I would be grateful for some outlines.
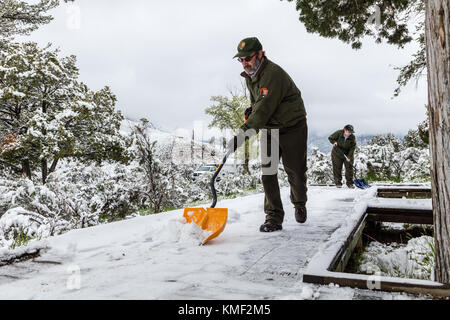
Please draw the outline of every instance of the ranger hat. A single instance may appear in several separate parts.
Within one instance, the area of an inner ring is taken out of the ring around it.
[[[244,39],[240,41],[237,48],[238,52],[237,53],[233,58],[240,57],[248,56],[249,55],[253,52],[257,51],[262,50],[262,46],[258,39],[255,37],[250,37]]]
[[[349,124],[345,126],[344,129],[350,132],[350,133],[354,133],[354,129],[352,125]]]

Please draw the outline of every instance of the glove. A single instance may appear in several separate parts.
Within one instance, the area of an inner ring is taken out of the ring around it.
[[[245,123],[252,112],[252,107],[250,107],[246,109],[244,113],[244,123]]]

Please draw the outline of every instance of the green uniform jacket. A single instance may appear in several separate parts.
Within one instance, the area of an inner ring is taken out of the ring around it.
[[[245,124],[240,127],[244,131],[250,128],[255,130],[264,129],[284,128],[293,126],[297,124],[302,120],[306,119],[306,113],[300,90],[296,86],[294,82],[286,72],[281,67],[264,57],[263,64],[253,80],[244,72],[240,74],[246,79],[247,87],[250,93],[252,111]]]
[[[356,138],[352,133],[346,140],[344,137],[344,131],[343,129],[335,132],[331,135],[328,138],[331,144],[334,144],[334,142],[337,142],[339,147],[347,156],[348,157],[353,160],[354,158],[354,152],[356,148]],[[333,152],[341,159],[345,159],[345,157],[338,151],[333,148]]]

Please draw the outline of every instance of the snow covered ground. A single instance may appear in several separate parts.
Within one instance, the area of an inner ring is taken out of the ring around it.
[[[417,297],[404,294],[307,284],[302,282],[303,271],[320,246],[359,208],[361,200],[373,194],[373,188],[366,190],[326,187],[310,187],[308,193],[308,221],[304,224],[295,223],[293,208],[289,200],[289,188],[282,189],[282,197],[286,213],[282,231],[267,234],[259,232],[259,225],[264,221],[263,204],[263,193],[235,199],[219,201],[217,207],[228,208],[229,217],[224,233],[204,246],[199,246],[190,228],[182,223],[182,209],[68,232],[33,244],[46,247],[40,257],[34,259],[0,267],[0,299],[416,299]]]
[[[423,236],[410,239],[407,244],[393,243],[385,244],[375,241],[370,243],[360,258],[359,272],[371,274],[378,272],[380,276],[403,277],[418,279],[433,280],[434,257],[432,256],[431,247],[434,243],[433,237],[427,236]]]

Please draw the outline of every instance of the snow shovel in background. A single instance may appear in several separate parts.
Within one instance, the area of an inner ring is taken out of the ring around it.
[[[204,244],[210,240],[218,236],[224,230],[227,219],[228,209],[226,208],[215,208],[217,200],[217,196],[214,184],[216,178],[220,172],[228,157],[231,151],[227,152],[222,161],[217,168],[210,181],[210,186],[212,193],[213,197],[213,201],[210,208],[185,208],[184,210],[183,217],[186,219],[187,223],[196,223],[199,227],[205,231],[204,235],[205,237],[200,244]]]
[[[359,188],[362,189],[370,188],[371,186],[363,179],[355,179],[354,181],[354,185]],[[337,146],[336,145],[337,150],[348,160],[348,158],[341,149]],[[356,174],[356,169],[354,165],[352,165],[352,166],[354,170],[354,174]]]

